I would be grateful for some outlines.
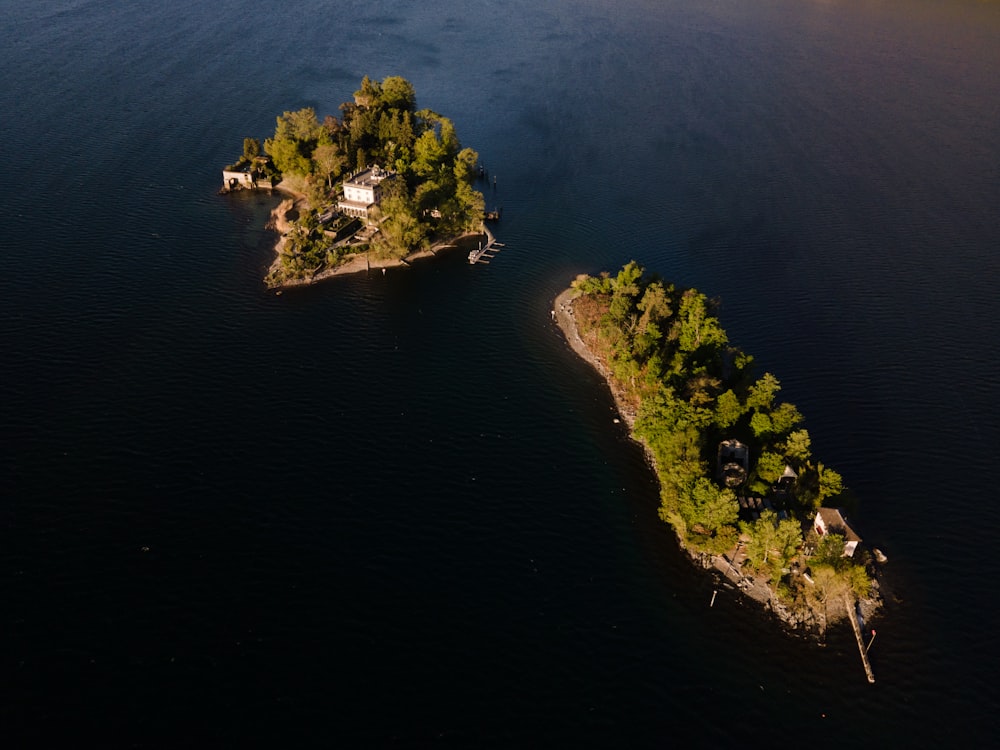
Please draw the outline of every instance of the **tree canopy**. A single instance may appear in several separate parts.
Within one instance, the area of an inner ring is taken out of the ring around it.
[[[844,490],[841,474],[812,459],[812,444],[801,413],[793,404],[780,400],[781,384],[771,372],[753,377],[753,358],[732,346],[714,311],[717,306],[698,290],[679,288],[650,276],[633,260],[615,274],[579,275],[571,286],[578,294],[573,311],[582,337],[610,370],[610,378],[623,403],[635,409],[633,434],[647,445],[654,458],[661,487],[660,517],[672,524],[680,537],[693,549],[706,552],[733,551],[738,536],[743,539],[752,565],[788,589],[788,565],[803,549],[802,523],[823,503],[835,502]],[[715,474],[719,444],[736,437],[748,446],[749,463],[746,484],[734,489],[725,488]],[[757,494],[779,503],[782,514],[767,510],[751,520],[738,521],[740,508],[737,497]],[[865,575],[847,567],[843,575],[856,577],[844,585],[858,592]],[[796,474],[790,485],[783,480],[786,465]]]
[[[384,256],[402,257],[424,245],[429,237],[478,230],[481,225],[485,203],[482,194],[473,188],[479,156],[473,149],[462,147],[451,119],[429,109],[418,109],[415,88],[405,78],[390,75],[380,82],[365,76],[351,101],[340,105],[341,118],[327,114],[321,121],[311,106],[278,115],[274,135],[264,141],[264,149],[283,176],[298,181],[316,213],[336,203],[340,181],[376,164],[394,174],[394,179],[384,182],[385,197],[379,211],[378,229],[371,248]],[[323,233],[307,232],[302,236],[320,238]],[[244,154],[253,151],[253,144],[244,143]]]

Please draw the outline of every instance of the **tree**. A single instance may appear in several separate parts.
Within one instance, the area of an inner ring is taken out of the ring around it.
[[[426,227],[418,221],[414,204],[406,194],[405,185],[398,178],[384,184],[383,195],[377,217],[379,229],[372,242],[373,248],[377,256],[403,258],[421,245],[426,237]]]
[[[774,398],[781,388],[779,381],[770,373],[765,373],[757,382],[750,386],[746,401],[747,408],[759,411],[769,411],[772,409]]]
[[[261,154],[261,145],[259,139],[248,137],[243,139],[243,157],[244,161],[251,161]]]
[[[438,137],[434,129],[428,129],[417,138],[414,145],[414,158],[411,168],[414,174],[421,178],[425,179],[437,174],[445,163],[447,158],[447,150]]]
[[[721,528],[735,523],[738,515],[738,503],[732,490],[719,488],[714,482],[706,477],[700,477],[694,483],[689,492],[680,498],[680,511],[691,528],[701,527],[710,535]]]
[[[309,174],[312,169],[311,156],[320,142],[329,142],[329,135],[317,119],[314,108],[309,107],[294,111],[287,111],[277,118],[274,137],[265,141],[265,147],[280,172],[303,175]]]
[[[797,521],[790,519],[779,520],[774,511],[766,510],[752,523],[740,522],[740,530],[750,537],[746,548],[748,557],[755,568],[761,571],[773,558],[777,563],[777,569],[785,568],[802,543],[801,529]]]
[[[332,189],[333,185],[333,178],[339,176],[347,165],[347,158],[339,146],[333,143],[320,143],[313,152],[312,159],[320,173],[326,177],[328,187]]]
[[[731,388],[718,395],[715,404],[715,423],[720,429],[724,430],[732,426],[743,416],[744,408],[739,399]]]
[[[784,436],[790,433],[793,427],[803,421],[803,417],[794,405],[786,402],[781,404],[770,413],[772,435],[778,437]]]
[[[388,76],[381,82],[381,102],[386,106],[392,109],[405,110],[411,112],[415,110],[416,104],[416,96],[414,88],[406,79],[396,76]]]
[[[674,327],[674,334],[681,352],[692,353],[704,346],[721,347],[727,343],[727,337],[717,318],[709,314],[706,296],[690,288],[683,293]]]
[[[269,139],[265,141],[265,146],[276,168],[281,172],[285,174],[307,175],[311,169],[311,163],[308,157],[302,154],[296,141]]]
[[[811,440],[808,431],[804,429],[800,429],[790,433],[786,439],[783,448],[785,456],[789,458],[804,462],[808,460],[811,454]]]
[[[829,498],[840,494],[844,489],[841,475],[835,471],[826,467],[821,463],[817,464],[818,484],[818,499],[820,503]]]
[[[362,80],[360,89],[354,92],[355,103],[359,106],[364,107],[371,107],[378,103],[381,95],[381,88],[378,82],[371,80],[366,74]]]
[[[769,415],[763,411],[757,411],[752,414],[750,422],[751,429],[758,438],[765,439],[773,432],[773,427],[771,419]]]
[[[632,311],[636,298],[640,292],[640,281],[644,271],[634,259],[624,266],[612,282],[612,297],[609,308],[610,317],[620,326]]]
[[[781,455],[768,451],[762,451],[757,461],[756,470],[757,476],[769,484],[775,484],[781,476],[784,470],[785,463]]]

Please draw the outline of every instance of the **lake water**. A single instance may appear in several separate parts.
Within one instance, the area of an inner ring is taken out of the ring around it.
[[[82,0],[0,1],[5,40],[0,61],[6,183],[0,283],[0,438],[0,724],[19,747],[53,736],[145,747],[188,743],[510,746],[661,746],[681,740],[712,746],[758,738],[823,746],[988,742],[998,701],[994,532],[1000,527],[992,449],[1000,439],[997,278],[1000,274],[1000,7],[994,2],[727,0],[304,2],[287,7],[257,0],[165,3]],[[729,336],[783,381],[784,395],[805,413],[817,456],[839,470],[860,499],[859,530],[888,554],[892,593],[871,652],[878,684],[867,686],[850,631],[834,629],[824,647],[791,636],[725,589],[710,609],[714,581],[690,566],[657,516],[657,487],[639,449],[625,438],[601,379],[569,351],[548,316],[552,298],[578,273],[615,269],[629,260],[720,299]],[[471,267],[460,256],[274,295],[261,284],[275,238],[263,226],[277,199],[263,194],[219,197],[220,168],[239,153],[244,136],[268,137],[280,112],[305,106],[333,114],[364,75],[408,77],[422,106],[447,114],[498,180],[486,204],[505,208],[497,238],[508,245],[490,265]]]

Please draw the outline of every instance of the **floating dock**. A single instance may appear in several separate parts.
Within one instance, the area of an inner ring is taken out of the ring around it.
[[[469,263],[473,265],[478,263],[483,264],[487,264],[504,245],[496,241],[489,229],[484,227],[484,230],[487,240],[484,246],[481,242],[479,249],[469,252]]]

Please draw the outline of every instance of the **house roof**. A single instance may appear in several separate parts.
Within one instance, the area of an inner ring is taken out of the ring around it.
[[[343,182],[344,186],[371,188],[377,185],[386,179],[393,177],[397,173],[381,169],[377,165],[372,168],[364,171]]]
[[[846,542],[856,541],[860,542],[861,538],[849,525],[844,514],[841,509],[833,508],[820,508],[817,514],[817,524],[821,521],[823,526],[828,533],[833,533],[842,535]]]

